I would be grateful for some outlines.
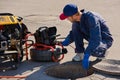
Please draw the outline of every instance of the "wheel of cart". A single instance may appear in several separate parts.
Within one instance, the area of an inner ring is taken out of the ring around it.
[[[24,53],[23,55],[23,49],[24,41],[23,41],[25,37],[25,36],[28,32],[28,30],[26,26],[22,21],[23,19],[22,17],[14,16],[13,14],[9,13],[0,13],[0,60],[1,60],[0,64],[3,65],[2,63],[8,60],[9,60],[8,64],[9,66],[11,62],[12,64],[14,61],[15,65],[14,67],[14,63],[12,67],[16,68],[17,67],[16,64],[17,62],[17,64],[22,61]]]
[[[33,46],[30,50],[30,56],[32,60],[37,61],[52,61],[56,62],[60,61],[64,58],[64,54],[67,53],[67,49],[65,48],[60,44],[57,44],[60,42],[56,41],[56,37],[61,35],[56,35],[57,30],[56,27],[49,27],[43,26],[45,27],[41,27],[37,30],[36,31],[35,33],[26,35],[26,39],[27,40],[28,40],[29,36],[34,36],[35,40],[35,42],[33,42],[32,46]],[[28,48],[26,48],[26,54],[27,53],[26,55],[26,59],[28,59]],[[27,43],[27,41],[26,41],[26,46],[27,47],[30,45],[32,44]]]
[[[37,61],[52,61],[57,62],[61,61],[64,57],[64,54],[66,54],[62,51],[63,47],[59,45],[61,48],[56,48],[52,46],[45,45],[41,44],[35,44],[33,49],[32,47],[30,50],[30,55],[32,60]],[[38,45],[40,45],[40,47],[44,47],[44,49],[38,48],[37,49]]]

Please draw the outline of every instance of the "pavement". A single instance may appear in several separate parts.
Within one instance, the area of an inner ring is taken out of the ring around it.
[[[79,9],[83,9],[90,10],[100,13],[105,19],[106,20],[114,39],[114,41],[113,45],[109,50],[108,54],[106,58],[109,59],[111,59],[120,60],[120,53],[119,55],[120,49],[119,50],[120,46],[120,30],[119,32],[120,26],[119,22],[120,20],[120,15],[119,17],[120,11],[120,0],[79,0],[38,0],[0,0],[0,12],[7,12],[12,13],[17,16],[20,16],[24,18],[23,22],[25,23],[30,31],[33,32],[40,27],[45,26],[51,27],[52,26],[56,26],[58,31],[56,32],[59,34],[61,34],[61,37],[65,37],[68,33],[71,28],[71,23],[66,20],[64,21],[60,21],[59,19],[59,15],[62,11],[63,8],[65,4],[69,3],[73,3],[78,5],[79,7]],[[70,80],[68,79],[62,79],[49,76],[48,76],[44,73],[45,69],[49,67],[59,63],[51,62],[37,62],[31,61],[30,56],[28,61],[26,60],[24,55],[24,59],[22,62],[19,66],[17,70],[11,70],[4,72],[0,72],[0,75],[9,76],[25,76],[27,77],[22,79],[16,78],[3,78],[0,80]],[[118,75],[117,77],[99,73],[95,73],[87,77],[75,79],[78,80],[120,80],[120,78]],[[73,56],[75,55],[74,53],[74,49],[69,46],[65,48],[69,49],[68,50],[68,54],[65,55],[64,59],[60,62],[60,64],[62,63],[66,62],[71,61]],[[74,46],[74,44],[70,44],[73,46]],[[34,38],[32,37],[31,37],[32,39]]]

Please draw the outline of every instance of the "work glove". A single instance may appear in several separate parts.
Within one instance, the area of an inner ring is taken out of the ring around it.
[[[68,46],[70,42],[69,38],[67,36],[64,41],[60,43],[64,46]]]
[[[89,70],[89,60],[90,54],[86,53],[88,54],[84,54],[84,59],[83,57],[82,64],[83,68],[87,70],[88,68]]]
[[[107,45],[101,42],[99,46],[97,48],[92,51],[94,52],[90,54],[93,56],[98,57],[105,57],[105,54],[107,49]]]
[[[101,48],[101,47],[97,49],[93,51],[93,52],[92,56],[99,57],[105,57],[106,49],[105,48]]]

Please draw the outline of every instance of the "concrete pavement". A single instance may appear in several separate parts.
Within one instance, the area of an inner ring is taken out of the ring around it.
[[[120,15],[119,17],[120,11],[119,12],[120,6],[120,0],[90,0],[92,1],[86,0],[58,0],[60,1],[56,0],[0,0],[0,12],[7,12],[12,13],[18,16],[20,16],[24,18],[24,22],[28,27],[28,28],[31,32],[35,32],[35,31],[38,27],[45,26],[56,26],[58,30],[57,34],[58,33],[61,34],[62,37],[66,36],[71,28],[71,22],[70,24],[67,20],[63,21],[60,21],[59,19],[59,15],[62,11],[63,8],[65,4],[70,3],[74,3],[78,5],[80,9],[85,9],[94,11],[99,13],[104,17],[108,24],[111,32],[114,38],[114,43],[112,47],[110,49],[107,58],[111,59],[115,59],[120,60],[120,56],[119,52],[120,52],[119,46],[120,48],[119,42],[120,44],[120,30],[119,32],[120,26],[119,22],[120,20]],[[20,75],[27,76],[27,78],[23,79],[18,79],[21,80],[68,80],[66,79],[60,79],[51,77],[44,74],[44,70],[48,67],[52,65],[58,64],[59,63],[47,62],[36,62],[30,61],[32,60],[26,61],[25,58],[21,64],[20,64],[18,69],[16,70],[12,70],[5,72],[0,72],[0,75],[13,75],[11,76]],[[111,76],[103,74],[98,73],[94,73],[94,74],[88,77],[76,79],[79,80],[120,80],[120,77]],[[74,54],[74,49],[73,49],[69,46],[66,48],[69,50],[68,54],[66,54],[64,58],[60,63],[71,61],[72,57],[76,54]],[[11,80],[18,80],[16,79],[8,79]],[[74,46],[74,44],[70,44],[73,46]],[[7,79],[3,79],[1,80],[5,80]],[[29,58],[30,60],[30,57]]]

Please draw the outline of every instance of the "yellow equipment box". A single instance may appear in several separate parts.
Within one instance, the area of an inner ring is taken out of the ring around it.
[[[6,25],[13,24],[17,24],[19,22],[16,16],[11,16],[3,15],[1,16],[0,14],[0,25]]]

